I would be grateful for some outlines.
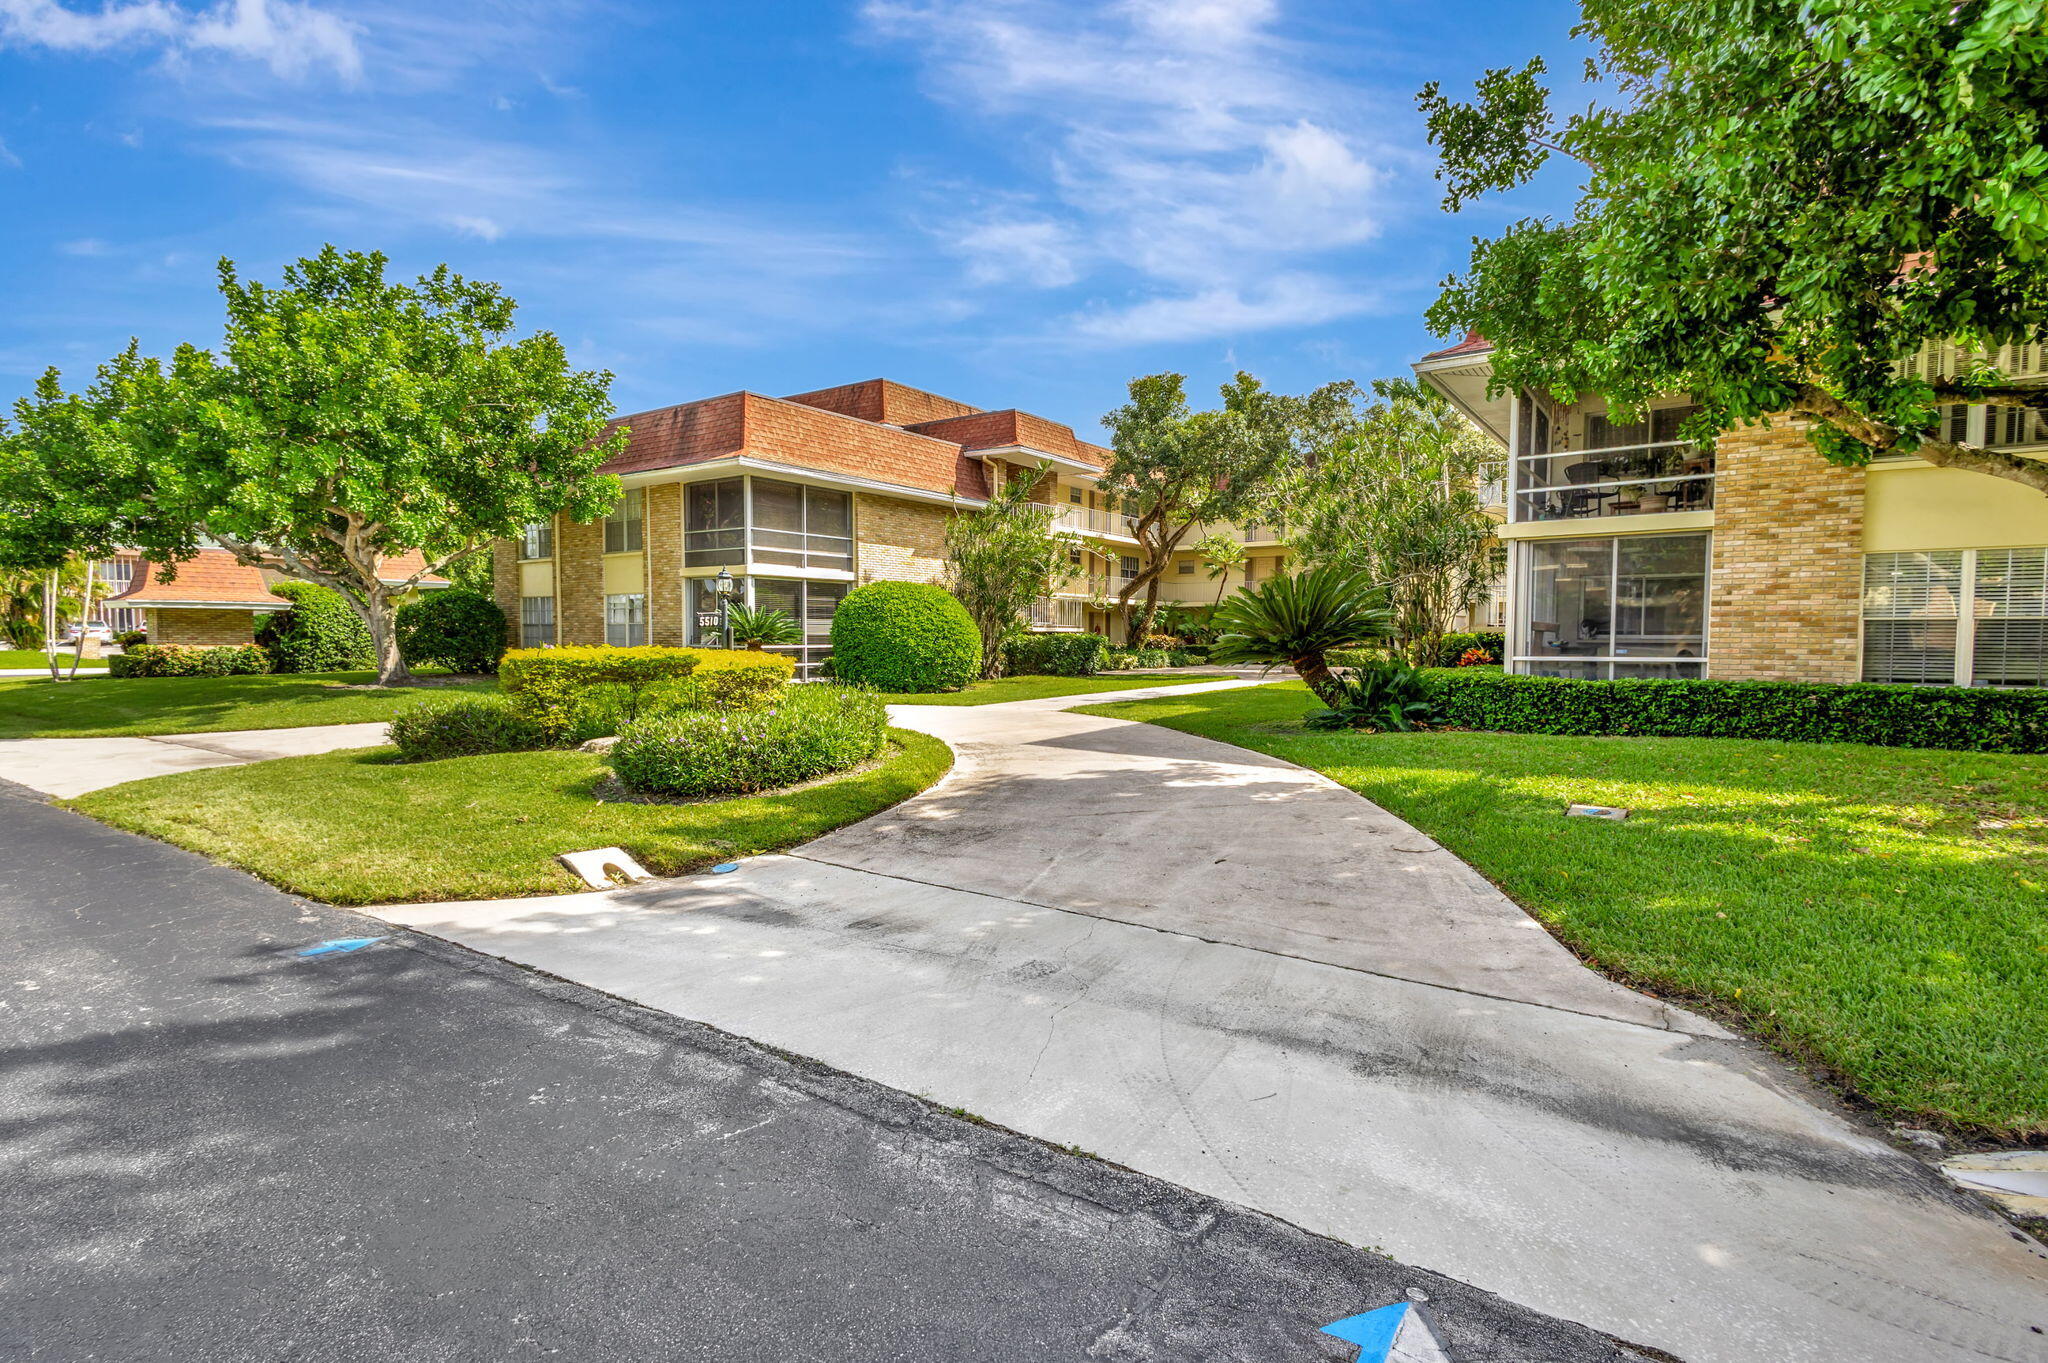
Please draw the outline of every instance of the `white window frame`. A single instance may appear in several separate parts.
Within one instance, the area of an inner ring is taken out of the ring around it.
[[[628,488],[624,492],[619,503],[606,516],[604,522],[604,553],[615,553],[638,552],[644,548],[644,491],[639,488]]]
[[[1862,558],[1866,585],[1872,561],[1919,553],[1959,553],[1955,597],[1953,669],[1949,681],[1893,681],[1883,678],[1863,678],[1881,684],[1977,687],[1996,687],[2000,684],[1976,681],[1976,646],[1979,627],[1989,617],[1978,609],[1979,568],[1983,553],[2006,553],[2012,550],[2042,550],[2043,546],[2026,545],[1983,548],[1867,552]],[[1872,622],[1921,619],[1931,623],[1947,623],[1950,616],[1894,616],[1870,614],[1867,596],[1859,606],[1859,678],[1867,662],[1869,626]]]
[[[519,605],[519,636],[522,647],[551,646],[557,642],[556,599],[551,595],[521,597]],[[546,638],[534,639],[533,632],[545,629]],[[533,618],[545,614],[545,620]]]
[[[1506,617],[1507,671],[1529,675],[1535,663],[1549,666],[1585,664],[1608,669],[1608,675],[1595,680],[1622,679],[1612,669],[1675,665],[1699,667],[1698,680],[1711,677],[1713,561],[1712,533],[1708,531],[1673,531],[1666,534],[1568,535],[1516,541],[1509,569],[1509,599]],[[1700,635],[1700,652],[1695,656],[1615,656],[1610,652],[1621,607],[1618,542],[1624,540],[1696,536],[1704,541],[1701,579],[1704,596]],[[1608,654],[1537,655],[1522,651],[1527,643],[1532,548],[1551,540],[1596,540],[1608,543],[1610,625]]]
[[[618,647],[644,646],[647,642],[646,601],[645,592],[609,594],[605,596],[605,636],[607,646]]]
[[[551,559],[554,554],[552,521],[529,523],[523,529],[518,541],[520,560],[525,561]]]

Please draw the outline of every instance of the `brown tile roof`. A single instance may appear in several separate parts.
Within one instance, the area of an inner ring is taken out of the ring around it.
[[[195,607],[207,606],[282,609],[288,604],[268,590],[271,583],[284,576],[238,563],[227,550],[202,548],[193,559],[174,566],[175,578],[165,582],[160,567],[144,560],[132,579],[129,591],[108,600],[126,607]],[[379,575],[388,581],[404,580],[425,563],[417,550],[383,560]],[[431,574],[421,580],[421,586],[447,586],[447,579]]]
[[[282,608],[287,604],[269,592],[262,570],[238,563],[226,550],[202,549],[193,559],[174,566],[175,578],[169,582],[161,580],[162,568],[154,563],[143,562],[128,591],[110,601],[125,607],[196,606],[206,605]]]
[[[789,396],[784,400],[831,411],[865,421],[904,426],[971,414],[981,410],[971,405],[885,379],[878,378]]]
[[[1468,332],[1462,340],[1454,345],[1431,352],[1421,357],[1416,363],[1439,359],[1486,352],[1492,349],[1492,344],[1477,332]]]
[[[916,431],[958,442],[971,451],[1019,446],[1086,462],[1102,468],[1108,462],[1109,450],[1078,439],[1070,427],[1013,408],[921,423],[910,428]]]

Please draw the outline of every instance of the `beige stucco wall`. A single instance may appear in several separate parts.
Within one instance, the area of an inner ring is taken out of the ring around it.
[[[1967,471],[1938,468],[1916,461],[1888,461],[1872,466],[1867,472],[1863,548],[1867,552],[1978,548],[2029,547],[2048,545],[2048,496],[2013,482]]]

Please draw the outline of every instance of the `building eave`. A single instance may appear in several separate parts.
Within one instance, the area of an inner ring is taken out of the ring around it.
[[[631,488],[671,482],[694,482],[700,477],[756,472],[799,481],[907,500],[972,509],[987,506],[987,500],[798,465],[793,465],[737,454],[694,463],[618,475],[623,486]]]

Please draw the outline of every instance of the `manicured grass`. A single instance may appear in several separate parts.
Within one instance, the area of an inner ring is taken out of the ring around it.
[[[1380,735],[1305,732],[1296,721],[1313,703],[1299,683],[1100,706],[1099,713],[1165,725],[1265,752],[1322,772],[1410,821],[1478,868],[1592,964],[1672,998],[1698,1002],[1832,1076],[1889,1115],[2007,1139],[2048,1137],[2048,758],[1720,739],[1582,738],[1459,732]],[[1571,800],[1632,808],[1625,823],[1565,817]]]
[[[592,787],[608,770],[597,756],[571,751],[508,753],[411,764],[397,762],[392,748],[361,749],[152,778],[98,791],[68,803],[91,816],[239,865],[285,889],[336,904],[472,899],[567,892],[585,887],[552,859],[561,852],[620,845],[656,875],[676,874],[717,862],[787,847],[890,806],[927,787],[951,766],[951,750],[929,736],[893,729],[890,755],[867,771],[787,793],[684,805],[597,802]]]
[[[973,683],[964,691],[927,693],[889,693],[882,696],[887,703],[931,705],[981,705],[1098,692],[1131,690],[1159,686],[1234,679],[1226,674],[1204,672],[1198,675],[1140,675],[1113,673],[1087,677],[1018,676]]]
[[[0,649],[0,669],[36,668],[47,669],[47,655],[40,650],[14,650]],[[78,665],[81,674],[88,670],[104,670],[107,665],[104,658],[81,660]],[[72,658],[71,650],[67,649],[59,653],[59,665],[66,673],[70,670]]]
[[[30,678],[0,680],[0,739],[168,734],[381,721],[446,688],[343,689],[335,683],[367,683],[374,678],[370,672],[203,678],[80,678],[69,683]],[[463,684],[463,689],[493,689],[488,682]]]

